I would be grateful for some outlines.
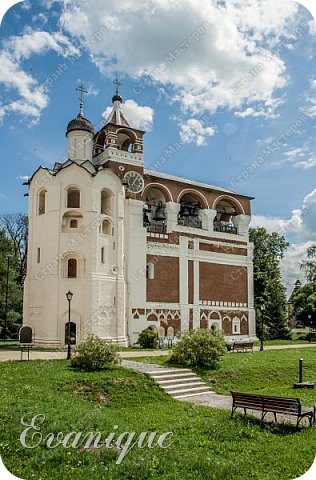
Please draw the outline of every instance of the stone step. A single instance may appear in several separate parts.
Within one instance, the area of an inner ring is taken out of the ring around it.
[[[168,394],[172,396],[177,395],[193,393],[195,393],[200,392],[198,393],[206,392],[210,392],[211,390],[209,387],[205,386],[199,386],[201,387],[183,388],[176,389],[170,390],[169,389]]]
[[[168,393],[171,391],[180,390],[183,388],[187,388],[194,389],[197,387],[206,387],[208,388],[206,384],[205,383],[200,381],[196,381],[195,383],[189,383],[191,384],[184,383],[180,383],[172,385],[165,386],[163,385],[159,385]]]
[[[181,395],[173,395],[173,398],[179,400],[191,397],[204,395],[210,393],[212,393],[212,391],[204,391],[206,392],[192,393]]]
[[[184,382],[188,384],[190,384],[201,380],[199,377],[195,376],[194,377],[186,378],[181,378],[161,380],[157,380],[157,383],[161,386],[169,385],[174,384],[180,382]]]
[[[148,374],[152,376],[156,376],[168,374],[181,373],[191,373],[193,372],[189,369],[182,369],[178,368],[180,369],[166,369],[151,371],[147,372]]]
[[[182,373],[184,374],[167,374],[158,376],[150,375],[154,380],[158,382],[161,380],[183,379],[185,379],[196,378],[197,376],[193,373],[186,373],[188,374]]]

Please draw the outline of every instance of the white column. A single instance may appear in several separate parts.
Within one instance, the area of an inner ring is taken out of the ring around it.
[[[181,330],[184,331],[189,329],[189,316],[188,293],[188,260],[187,256],[188,248],[188,238],[184,237],[180,237],[179,244],[180,242],[179,257],[179,286],[180,298],[181,320]]]

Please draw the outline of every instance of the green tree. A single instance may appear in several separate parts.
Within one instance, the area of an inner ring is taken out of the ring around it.
[[[2,228],[7,238],[9,238],[12,242],[14,255],[18,258],[18,275],[17,280],[22,288],[23,288],[24,281],[26,273],[27,252],[28,232],[28,218],[26,214],[22,213],[5,213],[0,216],[0,228]]]
[[[264,227],[254,229],[250,229],[250,239],[254,244],[254,289],[255,305],[257,321],[257,330],[259,337],[266,336],[271,339],[282,339],[290,337],[290,332],[287,326],[287,321],[286,298],[285,289],[281,282],[280,261],[289,245],[283,236],[275,232],[270,235]],[[261,326],[261,320],[263,314],[265,328],[263,333]],[[263,304],[265,307],[265,311],[260,310]]]
[[[312,283],[316,283],[316,244],[313,244],[312,246],[308,248],[307,253],[307,260],[302,262],[301,265],[301,270],[304,271],[304,272],[307,282]]]
[[[292,294],[291,298],[291,302],[293,306],[293,313],[295,317],[298,321],[302,323],[306,326],[316,328],[316,283],[308,283]]]
[[[7,338],[17,338],[18,332],[22,322],[23,296],[23,291],[18,281],[20,270],[20,262],[19,255],[15,254],[14,245],[11,239],[8,238],[4,232],[0,230],[0,320],[0,337],[3,338],[4,332],[4,324],[6,295],[7,274],[8,264],[8,256],[10,256],[9,267],[8,295],[7,312],[7,329],[6,334]]]

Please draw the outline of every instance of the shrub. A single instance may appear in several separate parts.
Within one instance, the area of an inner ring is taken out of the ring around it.
[[[138,339],[138,343],[144,348],[157,348],[158,344],[157,334],[155,332],[148,328],[141,332]]]
[[[314,342],[316,342],[316,332],[315,330],[313,331],[308,332],[305,338],[309,343]]]
[[[219,332],[206,329],[198,329],[193,331],[182,334],[180,338],[182,340],[174,347],[171,357],[171,361],[183,365],[198,367],[206,367],[210,369],[216,369],[221,358],[227,351],[223,335]]]
[[[102,339],[94,335],[90,335],[87,340],[74,349],[74,350],[71,362],[71,366],[74,368],[90,371],[99,370],[113,364],[119,363],[119,359],[117,346],[110,342]]]

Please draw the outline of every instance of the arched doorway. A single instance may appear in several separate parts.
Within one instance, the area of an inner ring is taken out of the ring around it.
[[[77,336],[76,327],[76,323],[72,322],[70,322],[70,344],[75,345],[76,343],[76,334]],[[68,321],[65,325],[65,344],[68,345],[69,338],[68,331],[69,326],[69,322]]]

